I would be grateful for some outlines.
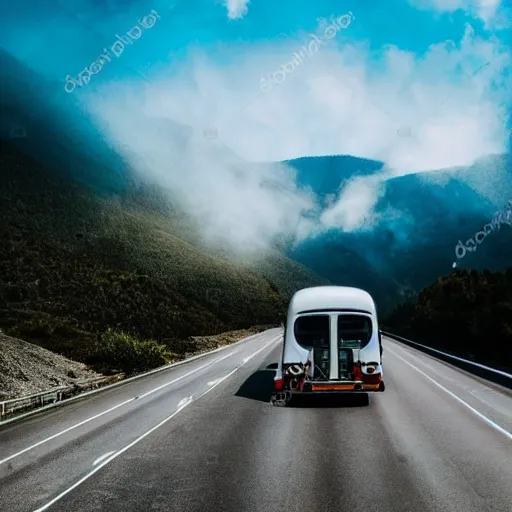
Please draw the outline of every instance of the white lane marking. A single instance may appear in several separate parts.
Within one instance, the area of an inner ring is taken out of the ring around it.
[[[449,390],[440,384],[435,380],[411,363],[407,361],[395,352],[388,348],[387,350],[398,358],[417,371],[425,377],[434,384],[447,393],[483,420],[489,425],[493,428],[506,436],[510,440],[512,440],[512,434],[505,429],[477,410],[454,393]]]
[[[77,395],[66,400],[63,404],[69,404],[83,398],[103,393],[108,390],[113,389],[134,381],[143,379],[149,376],[179,367],[205,357],[210,356],[218,352],[248,343],[269,331],[260,332],[239,340],[233,343],[219,347],[215,349],[204,352],[177,362],[166,365],[114,383]],[[0,421],[0,427],[14,423],[33,416],[41,412],[60,406],[63,402],[57,402],[30,411],[16,416],[10,419]],[[233,354],[240,351],[238,348]]]
[[[114,460],[123,453],[140,442],[146,437],[169,421],[176,416],[179,412],[192,403],[198,400],[211,391],[221,383],[235,373],[239,369],[246,363],[243,363],[223,377],[217,380],[217,382],[195,399],[190,396],[191,400],[188,400],[178,407],[176,411],[146,432],[120,450],[111,455],[78,481],[49,502],[34,511],[35,512],[43,512],[47,509],[79,486],[105,466]],[[281,339],[281,335],[277,338],[272,340],[250,356],[250,359],[259,353],[265,348],[271,344]]]
[[[512,374],[478,363],[461,358],[457,356],[440,351],[431,347],[414,342],[411,340],[406,340],[406,338],[402,338],[410,343],[424,348],[450,358],[479,367],[486,370],[496,373],[509,378],[512,378]],[[396,343],[400,341],[389,337],[385,336],[386,339],[392,341]]]
[[[177,407],[179,408],[185,405],[186,405],[192,401],[193,401],[193,395],[182,399],[178,404]]]
[[[98,458],[93,462],[93,466],[95,466],[102,461],[114,453],[115,453],[115,451],[112,451],[108,452]]]
[[[1,460],[0,461],[0,465],[1,465],[21,455],[46,443],[79,427],[111,412],[118,408],[123,406],[137,399],[137,397],[133,397],[125,401],[80,422],[34,444],[24,449]],[[218,358],[213,361],[199,367],[181,376],[153,389],[146,393],[138,397],[138,399],[143,398],[165,387],[175,383],[189,376],[228,357],[233,354],[228,354],[228,355]]]
[[[279,337],[272,340],[250,356],[242,360],[242,364],[234,368],[233,370],[223,377],[213,381],[212,387],[199,396],[198,399],[210,392],[213,389],[222,382],[228,378],[232,375],[242,367],[251,359],[270,345],[281,339],[281,335]],[[210,385],[210,383],[207,384]]]
[[[186,376],[190,375],[190,373],[183,376],[168,382],[149,391],[144,394],[139,396],[139,399],[144,398],[150,395],[155,392],[160,390],[170,385],[175,383],[176,381],[180,380]],[[232,354],[231,353],[219,358],[218,358],[211,362],[193,371],[194,373],[199,370],[212,365],[221,361],[229,357],[234,354]]]
[[[136,399],[135,398],[131,398],[113,407],[102,412],[83,421],[68,428],[57,433],[34,444],[20,451],[1,460],[0,461],[0,465],[5,463],[12,459],[21,455],[41,445],[66,433],[80,426],[111,412],[116,409],[129,403]]]
[[[408,351],[399,345],[395,343],[394,350],[398,349],[398,352],[403,356],[407,356],[413,359],[418,364],[429,369],[433,373],[442,377],[442,378],[451,382],[456,382],[456,381],[432,366],[424,361],[420,359],[420,357],[414,353]],[[435,360],[436,363],[444,363],[444,361],[439,360]],[[422,354],[431,357],[436,357],[429,354]],[[444,369],[447,367],[443,364],[442,367]]]
[[[236,367],[230,372],[226,375],[216,380],[214,384],[206,391],[197,398],[200,398],[205,395],[216,387],[236,372],[242,366],[237,366],[239,367]]]
[[[275,338],[268,343],[266,344],[257,351],[250,356],[246,358],[242,361],[242,366],[245,364],[263,350],[268,346],[282,339],[282,337],[281,335],[276,338]]]
[[[281,336],[275,338],[266,344],[257,351],[250,356],[246,357],[247,358],[242,359],[242,364],[237,367],[224,377],[208,382],[207,385],[215,387],[242,367],[255,356],[266,348],[270,345],[280,340]]]
[[[46,504],[35,511],[36,512],[42,512],[46,510],[51,506],[75,489],[101,469],[120,455],[138,443],[143,439],[166,423],[192,402],[190,401],[180,407],[173,413],[155,426],[127,445],[122,449],[110,456],[102,462],[94,469],[87,474],[81,479]]]

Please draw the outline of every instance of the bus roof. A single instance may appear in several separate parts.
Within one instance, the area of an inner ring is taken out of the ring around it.
[[[374,301],[369,293],[359,288],[339,286],[320,286],[302,289],[296,292],[291,299],[288,312],[289,315],[294,315],[306,312],[311,312],[317,310],[326,310],[333,309],[337,310],[344,309],[356,310],[376,315],[376,309]]]

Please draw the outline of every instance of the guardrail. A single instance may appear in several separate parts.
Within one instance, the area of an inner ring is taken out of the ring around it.
[[[82,397],[96,393],[101,392],[101,389],[94,389],[83,394],[80,392],[90,388],[100,387],[107,389],[126,384],[169,369],[186,364],[207,356],[224,350],[257,337],[262,332],[258,332],[235,342],[220,346],[215,349],[206,351],[173,363],[161,366],[161,367],[126,378],[124,378],[124,374],[119,374],[109,377],[100,377],[86,381],[79,382],[72,386],[65,386],[60,396],[57,396],[57,402],[69,403]],[[0,402],[0,426],[7,424],[36,413],[41,409],[45,410],[56,406],[55,402],[51,402],[45,406],[41,406],[36,397],[43,395],[50,395],[55,392],[58,388],[53,389],[32,395],[15,399]],[[24,414],[13,414],[18,413],[27,410]],[[11,418],[6,418],[6,416],[11,416]]]
[[[420,344],[389,332],[381,331],[383,335],[422,351],[434,355],[439,359],[459,367],[473,374],[508,388],[512,390],[512,374],[482,364],[467,360],[451,354],[446,353],[428,346]]]
[[[119,380],[123,375],[118,375],[106,377],[102,376],[82,381],[79,381],[69,386],[60,386],[37,393],[13,399],[6,400],[0,402],[0,422],[10,416],[29,410],[38,408],[64,400],[83,391],[96,388],[110,383],[114,380]]]

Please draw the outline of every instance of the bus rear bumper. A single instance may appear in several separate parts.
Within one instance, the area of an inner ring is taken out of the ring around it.
[[[318,382],[314,386],[310,383],[306,383],[302,390],[296,389],[277,391],[271,396],[271,404],[277,406],[287,406],[293,396],[311,396],[315,395],[348,394],[355,395],[362,394],[366,394],[369,392],[382,392],[386,389],[383,380],[378,384],[365,384],[361,383],[341,384],[338,382],[330,383],[322,382],[323,387],[318,390]]]
[[[344,393],[342,392],[355,393],[382,392],[386,389],[383,381],[373,384],[369,384],[361,382],[347,382],[331,381],[329,382],[306,382],[302,389],[291,389],[292,395],[299,394],[303,395],[307,394]]]

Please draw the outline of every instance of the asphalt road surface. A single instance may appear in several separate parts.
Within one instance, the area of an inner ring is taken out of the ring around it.
[[[274,372],[265,366],[278,360],[281,330],[275,328],[220,352],[124,385],[0,429],[0,510],[7,512],[46,510],[67,512],[122,511],[343,512],[512,512],[512,393],[391,340],[383,339],[386,392],[372,394],[367,404],[353,397],[310,399],[285,408],[269,405]]]

